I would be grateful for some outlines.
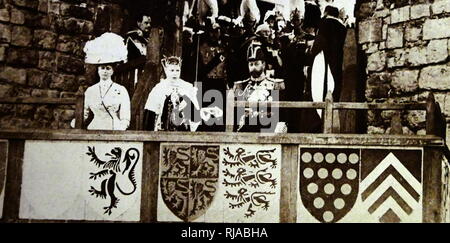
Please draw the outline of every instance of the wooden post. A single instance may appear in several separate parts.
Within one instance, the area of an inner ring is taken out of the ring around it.
[[[144,143],[143,154],[144,154],[143,161],[142,183],[141,200],[141,222],[157,222],[157,207],[158,191],[159,169],[159,151],[160,147],[158,142],[150,142]]]
[[[396,112],[393,116],[391,122],[391,130],[390,134],[401,135],[403,134],[403,127],[401,123],[401,117],[400,112]]]
[[[296,145],[283,145],[282,148],[281,174],[282,172],[281,181],[280,210],[280,223],[295,223],[297,220],[297,195],[298,187],[297,189],[298,173],[298,165],[299,147]]]
[[[78,96],[77,99],[75,111],[75,128],[77,129],[81,129],[83,128],[84,120],[84,96],[82,95],[80,96]]]
[[[7,178],[5,190],[5,197],[3,213],[3,218],[4,222],[16,222],[19,218],[20,199],[21,193],[22,177],[22,173],[24,153],[24,147],[25,143],[24,140],[9,140],[8,162],[7,171]]]
[[[425,148],[424,151],[423,174],[423,223],[442,223],[441,203],[442,205],[442,163],[443,157],[442,148]]]
[[[234,94],[234,90],[231,89],[227,91],[226,106],[226,132],[233,132],[234,123],[235,117],[234,119],[235,113],[234,115],[235,107],[235,103],[234,98],[235,100]]]
[[[326,104],[325,109],[323,112],[323,119],[324,123],[323,128],[323,132],[326,134],[331,134],[333,131],[333,102],[332,93],[330,92],[328,92],[326,96],[325,102]]]
[[[435,105],[435,100],[434,96],[430,91],[430,93],[427,99],[426,118],[426,130],[428,135],[433,135],[436,133],[435,120],[436,120],[435,113],[436,108]]]
[[[446,121],[442,113],[439,105],[435,100],[433,93],[430,92],[430,93],[427,100],[427,105],[426,112],[427,110],[426,119],[426,130],[428,135],[435,135],[445,139],[446,137]]]
[[[142,130],[142,120],[141,113],[144,109],[145,103],[152,88],[159,82],[160,78],[160,51],[162,40],[162,33],[161,29],[153,28],[150,35],[150,40],[147,47],[147,61],[144,68],[145,78],[139,80],[136,86],[135,91],[131,100],[131,113],[130,130]]]

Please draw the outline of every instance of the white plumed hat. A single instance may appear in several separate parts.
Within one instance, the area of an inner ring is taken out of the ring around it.
[[[107,32],[92,40],[87,42],[83,50],[86,53],[85,62],[89,64],[100,64],[120,62],[122,61],[126,62],[127,60],[128,51],[126,46],[122,37],[114,33]]]

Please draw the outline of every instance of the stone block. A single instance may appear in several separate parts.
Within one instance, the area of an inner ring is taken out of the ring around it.
[[[388,68],[401,67],[405,66],[407,59],[408,55],[408,51],[403,49],[396,49],[394,50],[388,54]]]
[[[84,45],[82,45],[82,41],[77,37],[66,35],[60,35],[58,38],[56,49],[57,51],[72,54],[80,54],[82,53],[82,49]]]
[[[368,100],[379,99],[387,98],[391,89],[390,85],[388,84],[382,84],[378,85],[373,85],[375,86],[368,85],[366,89],[365,95]]]
[[[366,19],[372,16],[377,6],[376,2],[372,1],[366,1],[360,4],[359,11],[355,11],[355,17],[358,19]]]
[[[10,20],[10,13],[7,8],[2,8],[4,9],[0,9],[0,21],[5,22],[9,22]]]
[[[449,13],[450,11],[450,1],[446,0],[435,0],[433,4],[431,5],[432,13],[435,15],[445,13]]]
[[[76,91],[78,88],[78,86],[76,82],[75,81],[75,76],[73,75],[58,74],[54,74],[53,73],[52,78],[50,85],[51,90],[52,89],[56,89],[64,91]]]
[[[57,66],[59,71],[68,72],[66,73],[80,74],[84,72],[84,63],[81,59],[72,57],[72,56],[60,54],[58,55],[57,56]]]
[[[52,117],[52,113],[51,109],[47,106],[39,106],[36,110],[36,111],[34,115],[34,119],[39,120],[50,120]]]
[[[48,4],[48,13],[56,15],[60,15],[60,7],[61,3],[58,1],[59,2],[51,1]]]
[[[406,7],[403,7],[391,10],[391,24],[393,24],[408,21],[410,18],[410,7],[408,6],[404,6]]]
[[[48,79],[48,74],[47,72],[36,69],[31,69],[27,71],[28,81],[28,86],[36,88],[47,88],[49,80]]]
[[[26,84],[27,74],[25,69],[20,69],[7,66],[5,67],[1,67],[0,70],[0,80],[11,83],[21,84],[22,85]]]
[[[33,117],[35,108],[33,105],[17,105],[16,108],[16,115],[20,117]]]
[[[361,44],[371,42],[378,42],[382,40],[382,20],[381,18],[378,18],[374,19],[369,19],[364,21],[360,23],[359,28],[359,43]]]
[[[39,0],[38,11],[44,13],[48,13],[48,8],[49,4],[48,0]]]
[[[450,66],[444,65],[439,65],[437,66],[432,66],[426,67],[421,70],[419,81],[419,86],[421,89],[432,90],[450,90]]]
[[[69,110],[57,109],[53,112],[58,114],[53,115],[56,117],[57,115],[59,119],[63,121],[71,121],[75,116],[75,111],[73,110]]]
[[[407,62],[413,66],[418,66],[423,65],[427,63],[427,49],[424,47],[413,47],[408,50],[408,53]]]
[[[419,71],[417,70],[401,70],[399,71],[395,71],[392,76],[392,78],[391,85],[396,92],[400,94],[401,93],[407,93],[417,91],[419,87],[418,79],[419,75]]]
[[[39,60],[38,65],[39,69],[45,70],[48,71],[55,71],[57,70],[56,59],[56,54],[52,52],[40,51],[39,54]]]
[[[26,67],[33,67],[38,65],[38,52],[34,50],[30,49],[20,48],[11,48],[13,47],[9,48],[7,58],[7,62],[8,64],[25,66]]]
[[[12,2],[14,5],[26,8],[37,9],[39,4],[39,1],[35,0],[12,0]]]
[[[369,44],[365,44],[367,45],[367,49],[364,51],[368,54],[371,54],[377,52],[379,49],[379,44],[377,43],[367,43]]]
[[[387,48],[391,49],[404,47],[403,46],[403,42],[404,36],[403,26],[399,26],[395,27],[390,27],[388,28],[387,39]]]
[[[0,84],[0,97],[10,97],[14,96],[14,87],[12,85],[6,84]]]
[[[16,9],[12,9],[11,12],[11,23],[19,25],[23,25],[25,22],[25,15],[23,11]]]
[[[430,6],[430,4],[417,4],[419,5],[415,5],[411,6],[411,19],[418,19],[423,17],[427,17],[431,15]]]
[[[389,83],[391,79],[391,74],[390,72],[387,72],[383,73],[376,73],[369,75],[368,79],[367,80],[367,84],[371,86],[376,86]]]
[[[446,17],[448,18],[436,19],[427,19],[424,24],[423,29],[423,39],[426,40],[436,39],[449,38],[450,36],[450,17]]]
[[[62,14],[60,15],[73,17],[86,20],[93,20],[94,14],[94,10],[90,8],[77,6],[72,4],[64,3],[62,3],[60,9],[61,13]]]
[[[76,18],[71,17],[69,18],[63,19],[57,22],[57,31],[66,34],[74,35],[77,34],[92,34],[93,32],[94,26],[92,21],[78,19]]]
[[[385,69],[386,65],[386,54],[384,51],[380,51],[372,54],[368,57],[368,61],[367,67],[368,71],[377,72],[382,71]]]
[[[419,41],[422,37],[422,25],[417,26],[411,25],[410,25],[406,27],[405,30],[404,36],[406,41],[412,42]]]
[[[4,24],[0,23],[0,42],[9,43],[10,43],[11,39],[11,26],[9,25]]]
[[[385,134],[385,130],[386,131],[384,128],[372,126],[369,126],[368,129],[368,134]]]
[[[449,56],[448,51],[448,40],[446,39],[442,39],[438,40],[431,40],[427,47],[427,64],[437,63],[440,62],[445,61],[448,57]]]
[[[56,46],[57,34],[51,31],[45,30],[36,30],[34,33],[34,38],[33,42],[35,46],[36,47],[50,50],[55,49]]]
[[[21,87],[15,86],[15,92],[17,97],[30,97],[31,93],[31,89],[27,88],[23,88]]]
[[[0,62],[2,62],[6,60],[6,51],[7,47],[2,45],[1,47],[0,45]]]
[[[14,26],[12,29],[11,39],[11,43],[12,45],[26,47],[30,45],[33,37],[33,34],[31,29],[24,26]]]
[[[407,124],[408,122],[408,127],[414,128],[416,130],[425,127],[426,119],[426,111],[407,111],[406,118]]]

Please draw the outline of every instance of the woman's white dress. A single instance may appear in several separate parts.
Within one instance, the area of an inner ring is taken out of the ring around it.
[[[174,82],[166,79],[163,79],[153,88],[149,95],[145,105],[145,109],[152,111],[157,115],[155,126],[156,131],[162,131],[162,121],[161,116],[163,112],[165,100],[169,96],[175,95],[176,96],[187,96],[192,102],[196,109],[199,109],[199,104],[197,98],[197,89],[192,84],[180,79]]]
[[[88,88],[85,93],[84,114],[85,119],[87,118],[90,110],[95,116],[88,126],[88,130],[126,130],[129,126],[131,114],[130,105],[130,99],[127,91],[125,87],[113,82],[108,83],[100,88],[100,82]]]

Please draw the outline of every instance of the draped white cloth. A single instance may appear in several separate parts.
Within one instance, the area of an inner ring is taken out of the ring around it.
[[[324,102],[325,76],[327,72],[328,81],[327,90],[325,94],[329,92],[333,92],[335,87],[335,82],[329,65],[326,65],[324,52],[322,50],[315,58],[312,68],[311,83],[311,91],[313,102]],[[322,109],[317,109],[319,116],[322,117]],[[326,73],[326,68],[328,70]]]

